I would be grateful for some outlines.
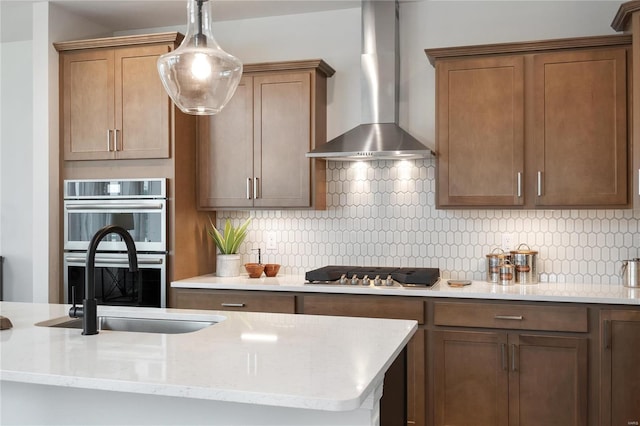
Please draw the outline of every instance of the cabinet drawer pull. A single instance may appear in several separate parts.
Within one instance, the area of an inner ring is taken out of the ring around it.
[[[111,134],[112,130],[111,129],[107,129],[107,151],[110,152],[111,150]]]
[[[254,192],[253,190],[254,198],[256,199],[260,198],[260,194],[259,179],[260,178],[256,177],[254,179]]]
[[[537,196],[540,197],[542,196],[542,173],[543,172],[539,171],[537,173]]]
[[[221,303],[221,306],[224,307],[231,307],[240,308],[245,307],[245,304],[243,303]]]
[[[113,134],[114,132],[114,151],[118,151],[118,134],[119,130],[118,129],[114,129]]]
[[[519,320],[517,321],[523,320],[523,316],[521,315],[515,316],[517,315],[495,315],[494,317],[495,319],[510,320]]]
[[[252,190],[251,186],[252,180],[251,178],[247,178],[246,193],[246,197],[248,200],[252,199],[252,194],[251,190]]]

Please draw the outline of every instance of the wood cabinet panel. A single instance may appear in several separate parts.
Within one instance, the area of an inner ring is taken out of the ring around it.
[[[521,205],[524,199],[520,187],[524,166],[524,60],[521,56],[471,59],[438,63],[436,67],[437,77],[437,169],[438,189],[437,200],[438,206],[477,205]]]
[[[601,413],[600,424],[604,426],[615,425],[632,425],[640,423],[640,370],[638,366],[638,354],[640,354],[640,311],[622,310],[602,310],[600,317],[600,343],[601,365],[600,407]]]
[[[115,120],[115,131],[122,134],[117,140],[120,145],[114,148],[119,159],[136,158],[168,158],[170,151],[170,142],[169,138],[171,101],[166,92],[158,76],[157,67],[157,60],[159,56],[170,51],[170,47],[166,45],[160,45],[115,50],[115,63],[116,67],[115,80],[116,93],[115,98],[116,111]]]
[[[435,331],[433,342],[433,363],[434,387],[433,391],[434,405],[434,425],[492,425],[499,426],[508,424],[508,376],[506,372],[506,360],[504,350],[507,340],[506,333],[488,332]]]
[[[587,360],[587,338],[578,338],[517,334],[509,336],[509,343],[512,348],[510,363],[509,396],[510,405],[509,410],[510,424],[524,426],[528,425],[535,426],[540,425],[575,426],[587,424],[588,379]]]
[[[626,57],[630,54],[629,36],[621,35],[544,41],[532,43],[511,43],[426,50],[427,55],[435,59],[437,92],[436,96],[437,208],[473,206],[543,208],[610,207],[624,208],[629,205],[628,179],[630,175],[628,166],[629,142],[627,133],[629,104],[630,68]]]
[[[182,309],[225,310],[232,311],[270,312],[277,313],[295,313],[295,296],[290,294],[276,294],[264,292],[240,292],[220,290],[221,291],[193,289],[174,289],[174,307]]]
[[[627,201],[627,74],[626,48],[617,48],[575,52],[535,55],[533,59],[534,97],[535,104],[533,129],[536,152],[535,158],[538,183],[536,205],[542,206],[625,205]]]
[[[229,104],[216,116],[199,118],[199,167],[198,171],[199,191],[199,208],[208,210],[241,208],[326,208],[325,162],[306,158],[305,154],[316,146],[326,142],[326,78],[333,74],[333,70],[321,60],[247,65],[241,85]]]
[[[303,298],[303,312],[306,314],[329,315],[359,317],[382,318],[415,320],[420,324],[424,324],[425,318],[425,308],[423,300],[412,298],[393,297],[359,296],[347,296],[315,295],[311,296],[305,295]]]
[[[157,72],[156,62],[158,57],[172,49],[173,44],[165,44],[83,50],[66,50],[65,43],[58,43],[55,47],[62,48],[61,59],[62,136],[65,160],[92,160],[166,158],[170,157],[171,113],[171,102],[163,87]]]
[[[511,304],[440,302],[434,302],[434,325],[498,328],[559,331],[588,332],[588,311],[586,307],[580,306],[555,306]]]
[[[255,141],[260,141],[254,148],[254,176],[260,180],[256,186],[259,193],[254,195],[255,199],[254,207],[302,207],[310,205],[310,188],[311,160],[304,155],[312,149],[309,137],[311,123],[309,119],[311,115],[311,74],[307,72],[270,75],[257,75],[254,79],[255,119]]]
[[[114,105],[114,65],[113,52],[102,50],[97,51],[85,51],[69,53],[61,56],[62,77],[61,92],[62,100],[62,131],[64,158],[83,160],[108,158],[112,157],[109,129],[113,128]]]
[[[233,97],[220,113],[210,117],[198,117],[198,189],[199,193],[198,202],[200,208],[215,206],[226,206],[249,207],[253,206],[253,201],[249,195],[251,183],[247,180],[252,179],[254,167],[253,108],[253,78],[245,75],[241,80]]]

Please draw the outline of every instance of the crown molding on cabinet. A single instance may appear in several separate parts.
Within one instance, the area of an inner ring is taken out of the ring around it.
[[[617,31],[626,31],[630,30],[630,19],[633,13],[640,10],[640,0],[632,0],[624,3],[620,5],[619,9],[614,18],[611,24],[612,28]]]
[[[281,71],[288,71],[304,69],[316,69],[323,73],[327,77],[331,77],[336,71],[322,59],[310,59],[308,60],[285,61],[245,64],[243,66],[243,73],[258,72]]]
[[[109,48],[133,45],[138,45],[162,43],[179,43],[183,40],[184,35],[177,32],[166,32],[162,33],[123,36],[91,39],[59,42],[52,43],[58,52],[94,48]]]
[[[435,66],[435,60],[454,58],[461,58],[469,56],[528,53],[545,52],[556,50],[563,50],[580,48],[609,47],[620,45],[630,45],[632,41],[631,34],[615,34],[617,35],[595,36],[520,42],[464,46],[425,49],[425,52],[431,64]],[[640,8],[640,0],[636,2]]]

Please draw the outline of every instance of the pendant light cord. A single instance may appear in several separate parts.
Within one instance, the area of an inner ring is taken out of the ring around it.
[[[199,47],[200,46],[207,46],[206,37],[203,33],[202,22],[202,7],[204,2],[209,0],[196,0],[197,6],[197,24],[198,32],[195,38],[195,46]]]

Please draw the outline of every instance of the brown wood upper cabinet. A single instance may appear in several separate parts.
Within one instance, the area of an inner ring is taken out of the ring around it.
[[[65,160],[84,160],[166,158],[170,156],[171,125],[170,120],[171,102],[161,83],[155,64],[159,56],[173,49],[183,36],[177,33],[162,33],[148,36],[122,37],[55,43],[56,49],[60,52],[61,102],[63,153]]]
[[[198,154],[199,208],[206,210],[233,208],[309,208],[324,209],[326,205],[325,161],[306,158],[305,154],[317,145],[326,142],[326,80],[335,72],[322,60],[302,61],[245,65],[243,78],[233,98],[221,113],[208,117],[198,117]]]
[[[627,115],[630,35],[616,35],[535,42],[447,48],[425,50],[436,69],[436,92],[437,207],[499,207],[532,208],[629,207],[627,158],[629,147],[627,135]]]

